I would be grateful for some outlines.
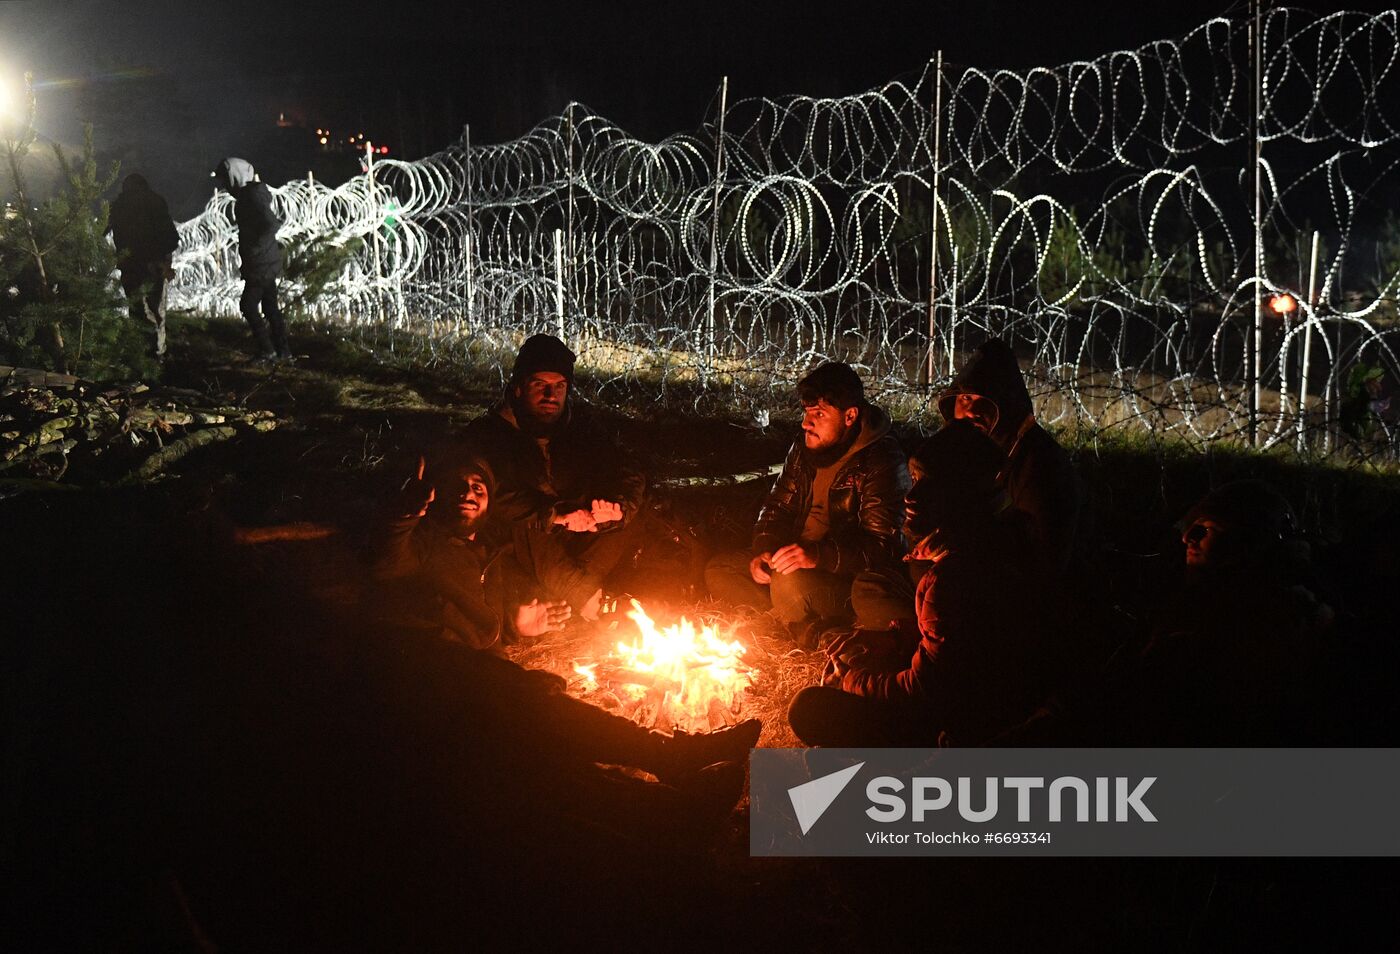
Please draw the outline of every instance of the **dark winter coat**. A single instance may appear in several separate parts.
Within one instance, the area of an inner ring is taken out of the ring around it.
[[[266,282],[274,279],[282,273],[283,263],[282,251],[276,239],[276,234],[283,222],[273,210],[271,192],[264,183],[255,181],[235,192],[235,215],[239,232],[240,274],[247,282]]]
[[[1033,577],[1025,563],[1026,528],[1022,519],[1006,513],[985,527],[967,532],[941,552],[917,584],[916,605],[919,644],[906,668],[896,673],[854,669],[844,675],[842,690],[877,699],[914,703],[936,729],[948,732],[952,744],[978,744],[1029,715],[1043,688],[1039,677],[1046,643],[1037,613],[1040,604]]]
[[[271,192],[266,185],[254,177],[253,167],[244,160],[232,158],[222,161],[215,173],[218,181],[228,190],[235,200],[234,215],[239,234],[240,274],[247,283],[265,284],[274,280],[283,270],[282,251],[276,240],[276,233],[283,223],[273,209]]]
[[[1003,342],[994,339],[981,346],[963,366],[948,389],[939,398],[939,408],[945,420],[952,420],[956,396],[961,393],[977,394],[996,405],[999,415],[991,436],[1009,457],[999,480],[1016,508],[1029,516],[1041,567],[1060,573],[1065,570],[1083,541],[1079,539],[1082,501],[1079,482],[1067,452],[1034,419],[1032,403],[1014,354]]]
[[[552,529],[554,517],[580,509],[588,510],[593,499],[606,499],[620,503],[623,515],[621,526],[629,525],[642,507],[646,478],[629,460],[614,431],[602,423],[590,407],[575,403],[570,395],[561,421],[553,428],[546,447],[520,428],[508,401],[467,425],[462,438],[485,457],[495,474],[498,489],[490,507],[495,520],[543,531]]]
[[[150,189],[143,177],[133,174],[124,180],[122,191],[111,204],[108,223],[117,252],[118,264],[124,271],[135,270],[143,273],[149,264],[163,262],[178,248],[179,238],[165,199]]]
[[[501,551],[488,545],[480,532],[471,541],[452,535],[440,521],[413,516],[396,518],[386,529],[375,553],[374,573],[378,580],[398,582],[393,616],[428,619],[441,623],[445,637],[477,649],[500,650],[508,634],[504,617],[504,597],[499,571]]]
[[[1170,591],[1153,618],[1151,638],[1141,653],[1116,665],[1100,721],[1113,730],[1112,744],[1170,746],[1269,746],[1306,744],[1327,717],[1318,708],[1327,695],[1323,692],[1328,654],[1332,652],[1332,610],[1306,582],[1291,582],[1267,570],[1248,574],[1232,574],[1187,584]]]
[[[867,406],[862,413],[862,430],[851,453],[834,476],[828,493],[829,531],[818,547],[818,569],[847,574],[899,564],[905,548],[901,532],[904,518],[904,498],[911,486],[906,458],[891,430],[888,416],[878,408]],[[752,551],[756,555],[799,541],[812,503],[812,490],[817,468],[800,437],[793,445],[779,475],[761,509],[753,532]]]

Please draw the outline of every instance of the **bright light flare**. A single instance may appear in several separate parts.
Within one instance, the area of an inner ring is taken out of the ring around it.
[[[1287,315],[1295,311],[1298,306],[1297,300],[1290,294],[1284,293],[1271,297],[1269,304],[1271,309],[1277,314],[1281,316]]]

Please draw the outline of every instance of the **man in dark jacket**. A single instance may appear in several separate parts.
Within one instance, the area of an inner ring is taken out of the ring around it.
[[[213,173],[217,186],[229,192],[235,199],[234,214],[239,236],[240,273],[244,280],[244,288],[240,300],[240,310],[251,327],[262,361],[292,360],[285,321],[277,302],[277,279],[283,268],[282,251],[276,240],[277,231],[283,223],[273,209],[271,193],[266,185],[257,179],[251,164],[239,158],[229,158],[222,161]]]
[[[375,573],[378,579],[399,581],[398,595],[404,605],[391,610],[390,616],[402,619],[421,619],[432,614],[444,637],[475,648],[500,653],[506,644],[561,629],[571,613],[566,603],[527,599],[510,549],[492,540],[487,517],[496,486],[489,464],[479,455],[461,451],[437,456],[425,476],[425,460],[420,458],[417,473],[403,486],[398,513],[386,529],[376,554]]]
[[[646,480],[631,464],[616,438],[588,407],[573,399],[575,355],[560,339],[539,333],[526,340],[518,353],[501,404],[466,427],[465,440],[483,452],[498,480],[497,518],[509,526],[519,564],[536,579],[545,599],[565,601],[578,616],[590,621],[598,616],[603,584],[615,568],[638,548],[639,517]]]
[[[736,603],[768,608],[793,630],[825,620],[847,621],[853,612],[860,625],[883,629],[894,618],[909,614],[897,587],[880,585],[879,571],[898,570],[902,554],[903,499],[910,486],[906,458],[892,433],[889,416],[865,400],[863,382],[849,365],[827,362],[797,384],[804,411],[801,438],[794,445],[759,514],[749,551],[717,556],[706,569],[706,582],[713,596]],[[854,578],[871,570],[872,583],[853,592]]]
[[[1178,587],[1166,587],[1161,605],[1153,614],[1150,638],[1139,654],[1118,663],[1105,696],[1105,710],[1095,721],[1111,730],[1112,744],[1173,746],[1194,745],[1272,746],[1336,741],[1322,738],[1327,665],[1339,646],[1333,632],[1334,614],[1310,570],[1308,546],[1299,535],[1292,507],[1278,491],[1261,480],[1243,480],[1221,485],[1200,501],[1182,520],[1185,554],[1184,579]]]
[[[1008,458],[998,480],[1010,496],[1011,505],[1029,516],[1040,570],[1058,575],[1065,572],[1077,548],[1082,498],[1070,458],[1050,434],[1036,422],[1031,400],[1014,353],[1006,343],[992,338],[975,351],[937,402],[944,420],[967,419],[992,438]]]
[[[165,289],[167,280],[173,278],[172,257],[179,244],[178,232],[169,212],[166,200],[151,189],[143,176],[133,173],[124,179],[121,191],[111,205],[108,228],[113,237],[122,284],[133,317],[151,324],[155,327],[155,353],[158,358],[164,356],[166,344],[165,313]]]
[[[1033,616],[1038,600],[1025,565],[1025,520],[1009,506],[995,479],[1004,459],[998,448],[967,422],[954,422],[933,435],[929,470],[910,493],[908,519],[920,541],[911,555],[930,564],[916,588],[917,631],[860,632],[830,647],[826,685],[804,688],[790,705],[789,721],[797,737],[809,745],[838,746],[883,745],[930,745],[940,741],[960,745],[977,745],[1029,715],[1037,698],[1042,638]]]

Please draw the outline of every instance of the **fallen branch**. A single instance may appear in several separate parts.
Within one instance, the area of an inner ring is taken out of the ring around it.
[[[742,472],[728,475],[673,477],[663,478],[656,481],[657,486],[672,488],[701,487],[727,487],[773,477],[781,473],[784,464],[780,462],[761,469]]]
[[[217,426],[193,432],[182,438],[169,444],[146,459],[142,465],[124,479],[122,483],[150,479],[197,448],[229,439],[238,433],[236,428],[229,426]]]

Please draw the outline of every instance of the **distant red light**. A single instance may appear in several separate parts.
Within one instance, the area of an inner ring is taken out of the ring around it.
[[[1272,297],[1270,301],[1270,307],[1277,315],[1286,315],[1291,313],[1297,309],[1298,304],[1295,298],[1291,294],[1284,293]]]

